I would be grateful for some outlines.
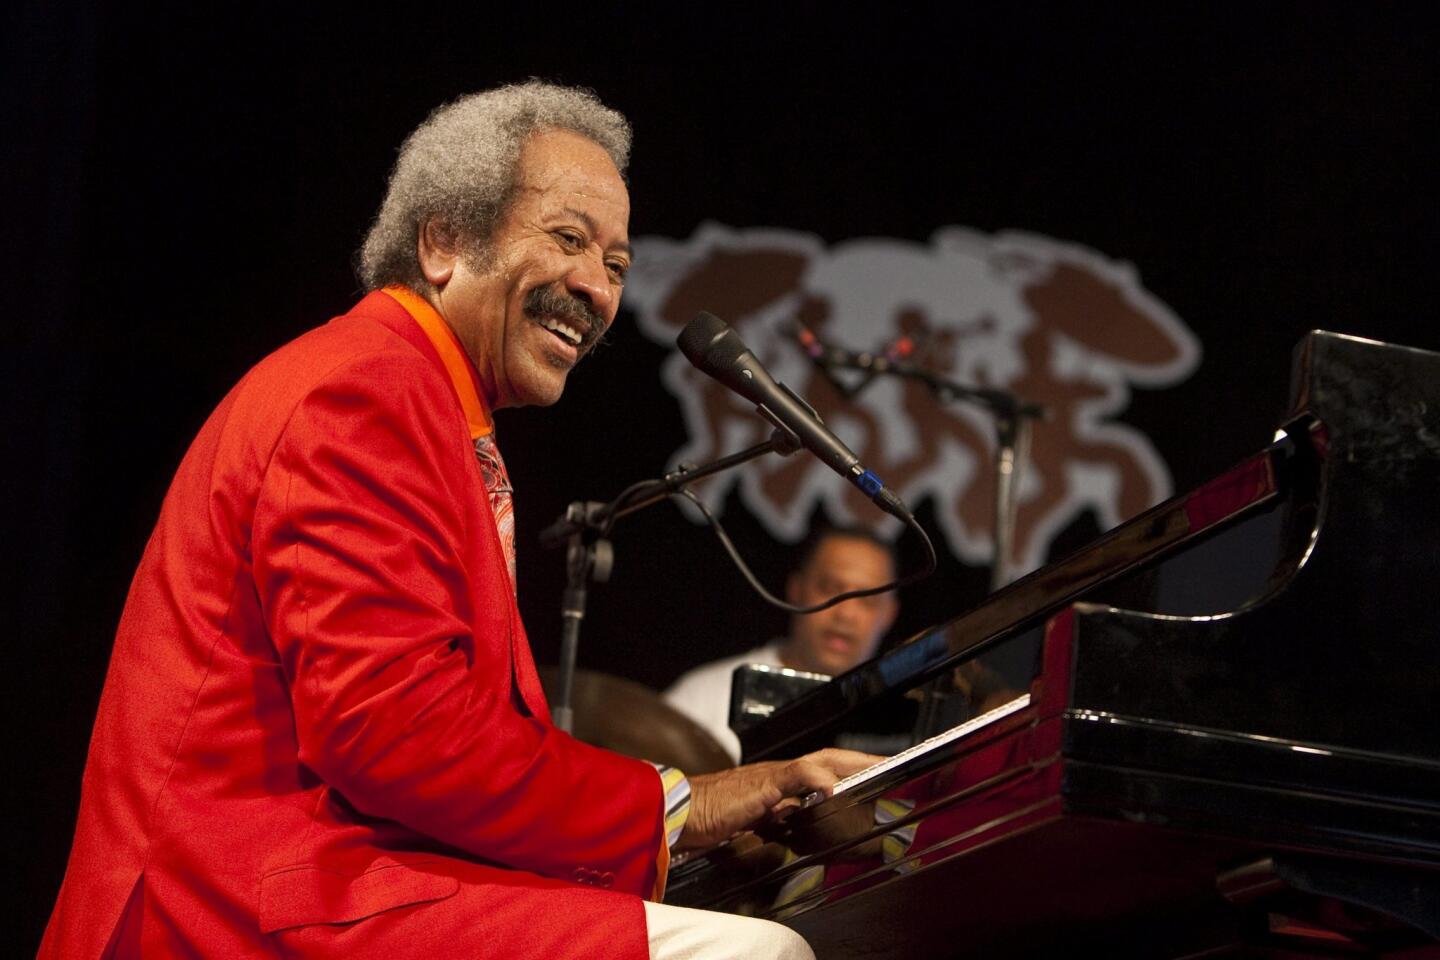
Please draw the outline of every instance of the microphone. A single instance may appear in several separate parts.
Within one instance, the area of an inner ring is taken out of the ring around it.
[[[785,385],[775,381],[734,330],[722,320],[707,312],[701,312],[678,334],[677,345],[684,356],[701,371],[757,405],[757,412],[782,430],[794,435],[805,448],[872,499],[881,509],[902,520],[913,522],[908,508],[874,473],[863,467],[858,458],[823,423],[812,407]]]
[[[801,323],[794,323],[783,326],[783,331],[800,346],[803,352],[818,366],[824,369],[836,366],[849,366],[853,361],[853,356],[847,351],[843,351],[824,341],[807,326]]]
[[[794,323],[783,328],[783,332],[791,338],[814,364],[827,374],[836,368],[861,371],[869,375],[903,369],[916,350],[915,340],[905,333],[887,344],[877,353],[862,352],[858,353],[839,347],[820,338],[813,330],[801,323]]]
[[[805,324],[797,322],[783,327],[781,331],[791,338],[837,391],[848,399],[856,397],[881,374],[892,373],[905,374],[912,370],[909,359],[915,350],[915,341],[904,334],[887,344],[877,353],[863,352],[857,353],[834,345],[823,340]],[[844,380],[835,373],[842,370],[857,371],[860,375],[858,379]]]
[[[812,330],[800,321],[783,325],[782,332],[794,341],[836,391],[847,399],[853,399],[874,377],[874,372],[860,367],[854,354],[836,347],[824,341]],[[863,370],[862,375],[858,382],[849,383],[837,376],[836,370]]]
[[[882,353],[883,357],[892,364],[898,364],[909,360],[914,353],[917,345],[910,336],[902,334],[901,336],[887,344]]]

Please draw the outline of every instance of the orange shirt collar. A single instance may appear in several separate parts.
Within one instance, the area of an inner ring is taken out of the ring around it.
[[[383,292],[398,302],[415,320],[437,351],[448,374],[466,417],[472,440],[493,433],[493,422],[480,392],[476,371],[451,328],[428,301],[405,286],[391,285],[383,288]]]

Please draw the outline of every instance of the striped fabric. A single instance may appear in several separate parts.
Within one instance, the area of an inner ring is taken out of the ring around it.
[[[906,859],[915,840],[917,829],[915,821],[886,832],[881,841],[882,861],[898,873],[905,873],[917,868],[915,861]],[[874,820],[877,826],[889,826],[912,812],[916,802],[910,800],[882,798],[876,801]]]
[[[481,468],[482,476],[496,524],[497,531],[510,573],[512,588],[516,588],[516,568],[515,523],[513,503],[513,488],[492,431],[474,438],[474,449]]]
[[[877,828],[893,827],[880,837],[881,860],[892,872],[904,874],[915,870],[919,864],[908,856],[916,838],[917,824],[910,822],[897,827],[893,826],[914,812],[914,800],[881,798],[874,801],[873,818]],[[815,863],[798,868],[783,882],[775,900],[776,912],[773,919],[783,920],[798,913],[806,905],[801,902],[825,885],[825,864]],[[801,855],[786,849],[781,867],[790,865],[801,859]]]
[[[777,921],[781,921],[799,912],[801,906],[798,902],[821,887],[824,881],[825,865],[817,863],[806,866],[794,871],[783,883],[775,898],[776,911],[773,918]],[[800,855],[787,848],[781,866],[787,866],[800,859]]]
[[[673,848],[678,841],[682,833],[690,812],[690,785],[684,773],[677,768],[652,762],[660,777],[665,799],[665,833],[668,847]]]

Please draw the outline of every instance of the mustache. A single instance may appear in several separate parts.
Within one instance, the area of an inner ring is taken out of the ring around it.
[[[577,329],[581,334],[580,350],[587,351],[602,339],[607,329],[606,320],[588,301],[550,286],[535,288],[527,296],[523,305],[524,313],[533,320],[548,317],[564,322]]]

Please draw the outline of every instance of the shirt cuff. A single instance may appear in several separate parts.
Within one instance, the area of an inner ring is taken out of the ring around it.
[[[665,843],[660,844],[656,859],[656,874],[654,887],[650,899],[657,903],[662,902],[670,863],[670,851],[682,834],[690,811],[690,785],[683,772],[673,767],[651,762],[660,778],[664,800],[664,823]]]
[[[691,793],[688,778],[678,768],[651,762],[660,776],[664,798],[664,828],[667,848],[673,848],[682,834],[690,812]]]

